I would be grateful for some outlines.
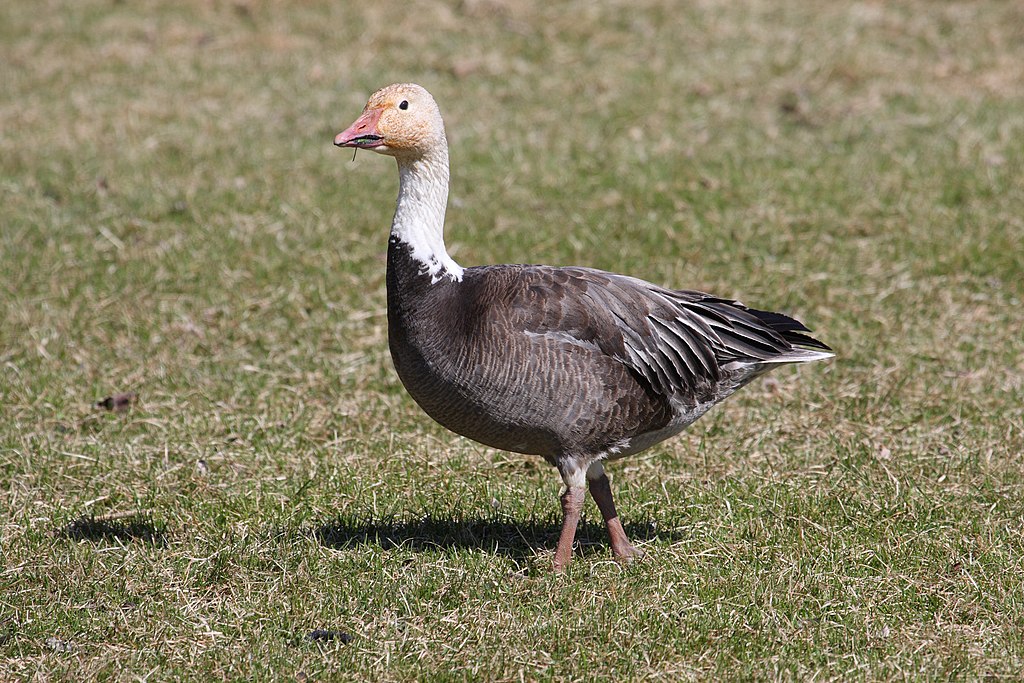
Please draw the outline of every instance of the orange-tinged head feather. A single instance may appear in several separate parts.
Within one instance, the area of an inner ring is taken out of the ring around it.
[[[443,123],[437,104],[427,90],[416,84],[404,83],[390,85],[379,90],[370,97],[363,111],[364,116],[371,111],[379,112],[376,122],[376,134],[382,137],[380,144],[372,149],[380,153],[395,156],[425,156],[438,147],[447,146]]]

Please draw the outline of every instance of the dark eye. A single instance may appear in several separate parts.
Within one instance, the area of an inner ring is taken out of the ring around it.
[[[407,110],[409,106],[409,104],[407,100],[402,100],[399,104],[399,108],[402,110]]]

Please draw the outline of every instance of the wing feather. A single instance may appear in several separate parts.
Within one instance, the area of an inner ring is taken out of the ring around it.
[[[639,279],[583,268],[555,268],[543,266],[523,266],[516,288],[530,293],[517,301],[518,320],[527,331],[538,333],[554,331],[588,343],[627,366],[653,390],[660,395],[704,394],[724,378],[724,366],[771,364],[826,358],[828,353],[809,352],[807,348],[829,351],[828,346],[800,332],[810,331],[798,321],[782,314],[751,309],[739,302],[694,291],[665,289]]]

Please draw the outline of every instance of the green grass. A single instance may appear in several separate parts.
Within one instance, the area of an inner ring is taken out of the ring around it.
[[[467,1],[456,3],[82,2],[3,3],[0,13],[0,680],[277,680],[1018,679],[1024,664],[1024,12],[1014,3],[744,3]],[[330,145],[376,86],[413,80],[433,91],[446,117],[454,164],[447,233],[451,252],[463,264],[522,261],[591,265],[675,286],[704,289],[799,316],[839,352],[834,363],[784,370],[746,389],[680,437],[610,468],[621,514],[648,557],[627,569],[612,561],[596,509],[589,502],[576,559],[565,577],[548,572],[558,529],[559,477],[539,460],[493,451],[449,434],[420,413],[395,378],[386,349],[383,256],[397,182],[393,162],[363,153],[353,162]],[[140,402],[124,414],[96,410],[93,403],[124,390],[137,392]],[[344,632],[349,639],[310,640],[315,628]]]

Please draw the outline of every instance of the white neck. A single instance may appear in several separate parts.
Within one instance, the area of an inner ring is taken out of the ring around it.
[[[421,264],[421,272],[430,275],[432,283],[436,283],[446,276],[457,282],[462,280],[463,270],[447,253],[443,238],[443,230],[449,183],[449,169],[447,145],[439,145],[434,152],[416,159],[398,158],[400,185],[396,209],[390,234],[410,247],[412,257]]]

